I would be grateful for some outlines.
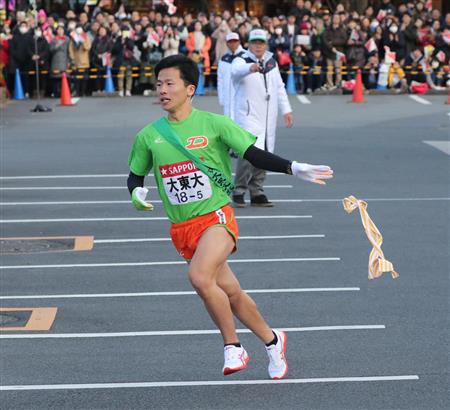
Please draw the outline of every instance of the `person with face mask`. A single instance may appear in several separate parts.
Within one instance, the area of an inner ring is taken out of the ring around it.
[[[391,51],[396,53],[396,59],[402,66],[406,55],[406,41],[405,36],[403,32],[399,30],[398,24],[394,21],[389,27],[388,29],[384,31],[383,42],[384,45],[390,48]]]
[[[56,31],[56,35],[50,44],[51,60],[50,76],[52,80],[53,85],[52,90],[54,97],[59,98],[60,94],[61,84],[61,80],[62,72],[65,72],[68,68],[70,63],[69,60],[69,53],[68,51],[70,42],[69,37],[65,35],[65,31],[64,26],[58,26]]]
[[[76,71],[75,90],[76,95],[81,96],[85,96],[87,91],[87,87],[89,75],[90,61],[90,57],[89,55],[91,47],[91,41],[89,36],[84,32],[83,27],[79,26],[70,33],[69,54],[73,67]]]
[[[14,78],[16,69],[19,69],[23,88],[25,95],[29,95],[31,86],[28,72],[34,68],[34,61],[31,59],[34,52],[34,45],[33,34],[29,29],[27,21],[23,21],[18,25],[20,26],[13,31],[13,36],[10,42],[10,49],[9,74],[14,84]]]
[[[39,92],[41,96],[45,96],[47,92],[47,84],[48,74],[47,74],[50,67],[50,48],[48,43],[46,39],[44,38],[42,29],[39,25],[34,31],[33,52],[32,56],[33,64],[33,68],[36,68],[36,62],[38,67],[39,73]],[[37,79],[35,74],[32,78],[32,89],[36,95],[38,94],[37,85]],[[47,72],[47,73],[43,74],[43,71]]]
[[[278,110],[283,116],[286,127],[291,128],[293,124],[292,111],[277,63],[272,53],[267,50],[267,31],[260,29],[253,29],[249,36],[249,50],[232,61],[231,73],[235,91],[234,120],[243,128],[258,137],[255,146],[263,150],[273,152],[275,147],[275,139]],[[244,195],[249,190],[251,205],[258,207],[269,207],[274,206],[265,195],[263,186],[266,174],[264,170],[255,167],[245,159],[239,158],[237,167],[235,181],[235,189],[232,196],[235,207],[245,207]]]

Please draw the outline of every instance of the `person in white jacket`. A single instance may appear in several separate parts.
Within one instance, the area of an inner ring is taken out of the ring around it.
[[[234,88],[231,76],[231,68],[233,60],[238,56],[242,55],[245,51],[240,44],[240,39],[238,34],[234,32],[229,32],[226,37],[226,41],[229,51],[219,61],[217,73],[217,83],[219,103],[223,108],[224,115],[233,119],[234,115]]]
[[[242,127],[258,137],[255,146],[273,153],[275,145],[276,129],[278,110],[283,114],[286,127],[290,128],[293,124],[292,111],[277,63],[272,53],[267,51],[267,32],[261,29],[253,29],[249,35],[249,50],[233,60],[231,71],[232,78],[235,90],[233,119]],[[266,175],[265,171],[254,167],[247,161],[239,158],[237,166],[235,181],[235,189],[232,197],[235,207],[246,207],[244,198],[245,192],[249,189],[251,206],[268,207],[273,206],[264,193],[263,185]]]

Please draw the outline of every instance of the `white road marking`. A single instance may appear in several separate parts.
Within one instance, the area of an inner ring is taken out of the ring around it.
[[[239,240],[256,240],[279,239],[293,239],[298,238],[302,239],[309,238],[322,238],[326,236],[322,234],[310,234],[308,235],[290,235],[268,236],[245,236],[239,237]],[[122,243],[129,243],[150,242],[171,241],[171,238],[138,238],[136,239],[99,239],[93,240],[95,244]]]
[[[75,179],[84,178],[127,178],[129,174],[63,174],[59,175],[41,175],[37,176],[33,175],[13,176],[4,176],[0,177],[0,180],[25,180],[29,179],[33,180],[38,179],[64,179],[77,178]],[[272,172],[267,172],[266,175],[286,175],[282,173]],[[148,176],[155,176],[151,172]],[[233,172],[232,175],[236,175]]]
[[[393,376],[372,376],[340,377],[312,378],[292,379],[270,380],[265,379],[257,380],[229,380],[207,381],[185,381],[163,382],[131,382],[109,383],[71,384],[24,385],[8,385],[0,386],[0,391],[20,391],[43,390],[72,390],[95,389],[141,388],[181,387],[220,386],[249,385],[268,385],[291,384],[328,383],[369,382],[400,381],[415,381],[419,380],[419,375],[395,375]]]
[[[311,102],[306,96],[302,95],[297,95],[297,99],[298,99],[300,103],[305,104],[311,104]]]
[[[443,152],[448,155],[450,155],[450,141],[423,141],[424,143],[429,145]]]
[[[429,101],[423,98],[416,95],[409,95],[409,97],[419,103],[426,105],[430,105],[433,104]]]
[[[123,190],[127,190],[127,188],[124,184],[124,186],[58,186],[52,187],[54,186],[22,187],[0,187],[0,190],[7,191],[15,191],[38,190],[44,191],[53,190]],[[279,189],[289,189],[293,188],[293,185],[264,185],[264,188]],[[146,188],[151,189],[157,189],[157,186],[146,186]]]
[[[106,298],[129,297],[141,297],[164,296],[174,296],[197,295],[196,291],[168,291],[166,292],[146,292],[124,293],[113,293],[91,294],[65,294],[43,295],[32,295],[10,296],[0,296],[0,300],[29,299],[67,299],[90,298]],[[280,293],[299,293],[322,292],[345,292],[360,291],[360,287],[336,287],[334,288],[296,288],[274,289],[255,289],[245,290],[246,293],[253,294]]]
[[[75,268],[98,267],[112,267],[135,266],[153,266],[176,265],[185,265],[186,261],[162,261],[158,262],[136,262],[114,263],[101,263],[79,264],[65,264],[43,265],[1,265],[0,270],[11,269],[38,269],[43,268],[47,269],[56,268]],[[264,259],[232,259],[228,260],[228,263],[256,263],[260,262],[264,263],[271,262],[299,262],[322,261],[340,261],[340,258],[336,257],[318,257],[316,258],[286,258]]]
[[[49,201],[27,202],[0,202],[0,206],[24,206],[47,205],[96,205],[113,204],[117,205],[122,204],[132,205],[130,200],[122,200],[110,201],[106,200],[104,201]],[[410,201],[446,201],[450,200],[450,197],[430,197],[426,198],[364,198],[365,201],[375,202]],[[271,202],[282,203],[321,202],[342,202],[342,198],[331,198],[329,199],[282,199],[278,200],[271,199]],[[162,200],[151,200],[152,203],[162,203]]]
[[[102,338],[125,337],[161,336],[175,336],[198,335],[205,335],[218,334],[221,332],[215,328],[211,330],[182,330],[160,331],[121,332],[95,333],[48,333],[4,334],[0,334],[0,339],[49,339],[54,338],[58,339],[75,338]],[[307,327],[285,328],[276,327],[279,330],[289,332],[331,331],[354,330],[374,330],[385,329],[385,325],[347,325],[343,326],[323,326]],[[251,333],[250,329],[236,329],[237,333]]]
[[[21,223],[42,223],[65,222],[106,222],[129,221],[157,221],[168,220],[168,217],[124,217],[122,218],[70,218],[48,219],[22,219],[0,220],[0,223],[4,224]],[[308,219],[312,218],[312,215],[269,215],[265,216],[261,215],[252,215],[248,216],[236,216],[236,219],[242,219],[240,220],[251,219]]]

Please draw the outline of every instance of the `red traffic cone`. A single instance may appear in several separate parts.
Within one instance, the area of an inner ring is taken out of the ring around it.
[[[61,93],[60,104],[62,106],[73,106],[70,90],[70,89],[65,71],[64,73],[62,73]]]
[[[355,86],[353,90],[352,101],[352,103],[364,103],[363,87],[361,70],[359,69],[358,68],[356,79]]]

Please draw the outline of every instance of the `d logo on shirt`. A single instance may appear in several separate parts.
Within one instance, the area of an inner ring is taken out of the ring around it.
[[[194,136],[187,139],[188,143],[185,147],[185,148],[190,150],[193,149],[202,148],[207,146],[208,144],[208,138],[204,136]]]

